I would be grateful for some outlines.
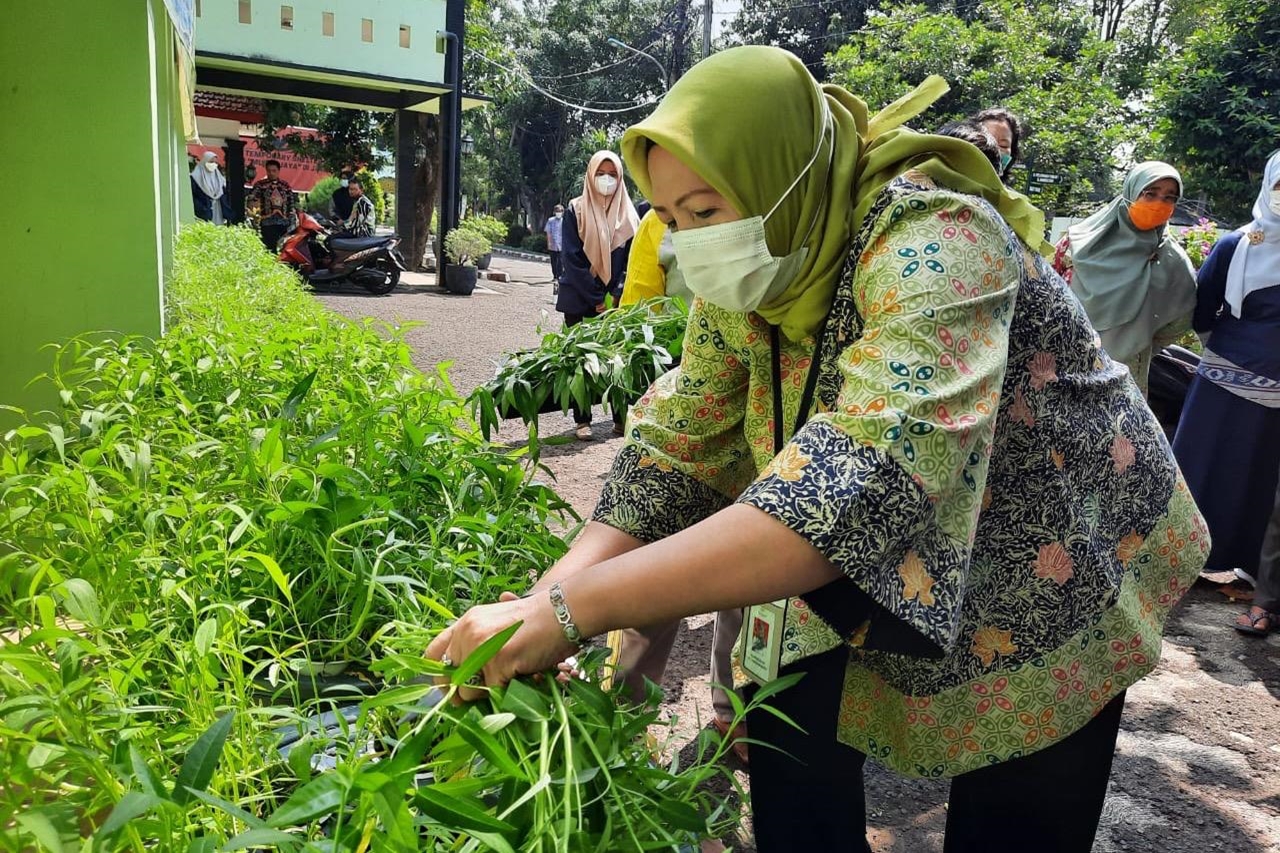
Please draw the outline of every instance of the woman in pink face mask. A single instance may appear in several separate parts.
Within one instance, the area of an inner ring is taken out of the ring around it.
[[[616,154],[603,149],[592,156],[585,175],[582,194],[571,201],[565,213],[562,228],[562,270],[559,277],[556,310],[563,314],[566,328],[604,312],[608,295],[617,303],[622,293],[630,242],[639,224],[639,218],[623,180],[623,163]],[[585,441],[592,439],[591,411],[574,408],[577,439]]]

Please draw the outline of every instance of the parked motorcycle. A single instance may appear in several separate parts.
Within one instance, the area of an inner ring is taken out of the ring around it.
[[[1189,350],[1177,345],[1172,345],[1163,348],[1153,356],[1149,372],[1148,393],[1148,403],[1170,440],[1175,434],[1189,388],[1200,364],[1200,357]]]
[[[401,273],[407,268],[398,248],[399,236],[349,237],[334,236],[319,218],[300,210],[297,227],[282,238],[279,249],[279,260],[293,267],[313,286],[351,282],[376,295],[386,295],[398,285]]]

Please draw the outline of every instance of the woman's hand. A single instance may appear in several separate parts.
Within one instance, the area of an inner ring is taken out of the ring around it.
[[[489,686],[505,686],[514,676],[546,672],[577,651],[577,646],[567,640],[555,616],[548,593],[539,592],[526,599],[504,592],[497,603],[473,607],[456,622],[439,635],[427,648],[426,657],[456,665],[461,663],[480,645],[503,630],[518,622],[522,625],[499,652],[482,668],[483,683]],[[461,700],[471,701],[482,697],[483,691],[464,687],[459,693]]]

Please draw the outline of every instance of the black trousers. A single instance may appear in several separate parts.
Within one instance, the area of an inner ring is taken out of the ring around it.
[[[1253,604],[1271,613],[1280,612],[1280,483],[1278,486],[1271,516],[1264,536],[1256,578],[1256,589]]]
[[[277,246],[280,239],[288,231],[288,226],[281,224],[264,224],[260,226],[260,236],[268,252],[274,255],[277,253]]]
[[[750,767],[751,806],[756,843],[760,853],[786,853],[804,850],[871,852],[866,837],[862,753],[834,741],[847,651],[838,649],[784,668],[783,672],[807,671],[800,683],[766,701],[813,735],[800,733],[768,712],[753,711],[747,720],[750,736],[779,748],[752,747]],[[967,773],[952,779],[944,845],[944,853],[1090,853],[1105,798],[1124,699],[1123,694],[1107,705],[1089,724],[1061,742],[1028,756]]]
[[[573,414],[575,422],[579,426],[591,424],[592,418],[592,412],[589,406],[585,411],[575,406],[573,408]],[[591,317],[599,316],[594,313],[590,315],[582,314],[572,314],[566,313],[564,316],[564,327],[571,327],[578,324]]]
[[[554,281],[558,282],[563,269],[562,256],[560,251],[549,251],[551,267]]]

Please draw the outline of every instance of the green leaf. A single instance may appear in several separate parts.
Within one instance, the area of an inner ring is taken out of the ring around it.
[[[129,743],[129,749],[130,761],[135,779],[144,792],[163,799],[169,799],[169,794],[161,779],[155,771],[145,760],[134,743]]]
[[[460,799],[444,793],[433,786],[424,786],[416,791],[414,796],[423,813],[441,822],[450,829],[476,833],[490,832],[504,835],[515,832],[516,827],[480,809],[473,801]]]
[[[317,371],[313,370],[298,382],[290,392],[282,408],[282,417],[288,420],[293,420],[296,416],[299,405],[310,389],[317,375]]]
[[[347,784],[337,773],[331,772],[319,776],[300,788],[266,820],[269,827],[281,827],[305,824],[317,818],[335,812],[345,803],[347,796]]]
[[[793,686],[804,677],[804,673],[793,673],[773,680],[762,685],[756,690],[752,699],[753,705],[757,705],[774,695]]]
[[[233,721],[234,711],[228,711],[197,739],[185,757],[176,779],[172,800],[180,805],[186,805],[192,797],[191,790],[204,791],[211,780],[218,763]]]
[[[19,826],[36,839],[41,846],[54,853],[61,853],[64,849],[60,835],[53,823],[43,812],[37,809],[33,809],[17,816],[16,820]]]
[[[135,791],[130,791],[125,794],[112,810],[110,814],[98,831],[100,837],[109,837],[118,831],[131,821],[136,819],[162,805],[165,801],[153,795]]]
[[[702,833],[706,831],[706,820],[694,808],[686,803],[670,799],[660,799],[657,804],[657,810],[665,821],[676,828],[695,833]]]
[[[494,767],[508,776],[527,781],[528,777],[513,758],[502,746],[495,737],[479,725],[473,717],[468,716],[459,722],[458,729],[460,736]]]
[[[97,595],[92,585],[87,581],[81,578],[68,578],[61,586],[61,590],[64,597],[64,604],[69,615],[78,620],[90,625],[98,626],[101,622],[101,610]]]
[[[194,645],[198,654],[203,658],[208,655],[216,638],[218,626],[216,617],[211,617],[204,620],[197,629],[194,636]]]
[[[477,646],[457,668],[449,679],[454,686],[461,686],[482,670],[485,664],[495,656],[505,644],[521,627],[522,622],[517,622]]]
[[[540,722],[548,719],[550,706],[548,698],[523,681],[516,678],[507,684],[500,706],[501,711],[512,713],[519,718],[531,722]]]
[[[235,836],[219,848],[219,853],[229,853],[242,850],[259,849],[269,845],[282,846],[288,849],[296,848],[301,844],[301,840],[296,836],[270,828],[254,828]]]
[[[187,849],[187,853],[213,853],[217,848],[217,842],[215,838],[210,836],[199,836],[192,839]]]
[[[265,554],[249,551],[244,551],[241,556],[253,558],[263,567],[289,603],[293,604],[290,581],[288,577],[273,558]]]

